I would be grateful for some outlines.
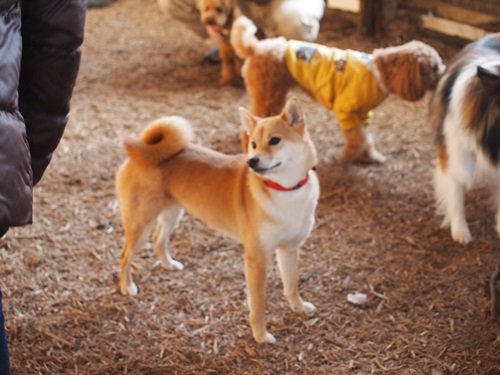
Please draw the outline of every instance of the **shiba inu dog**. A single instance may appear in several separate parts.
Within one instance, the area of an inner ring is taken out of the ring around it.
[[[245,269],[250,313],[249,318],[254,338],[258,342],[274,343],[276,339],[265,329],[266,270],[275,250],[286,297],[293,311],[307,314],[316,310],[312,303],[303,301],[299,294],[297,276],[299,249],[311,232],[315,221],[314,216],[319,194],[319,183],[315,172],[316,152],[308,133],[303,113],[295,99],[290,99],[280,115],[264,118],[257,117],[240,107],[241,122],[249,137],[248,154],[226,155],[192,143],[192,133],[189,123],[181,117],[164,117],[150,124],[143,132],[140,139],[129,139],[124,142],[129,157],[117,172],[116,187],[126,239],[120,257],[120,290],[123,294],[136,295],[138,290],[132,279],[130,268],[133,253],[143,245],[156,222],[153,245],[163,265],[168,268],[182,269],[183,265],[171,257],[168,248],[169,237],[182,216],[184,209],[212,227],[243,243]]]
[[[438,212],[444,215],[443,227],[451,227],[452,238],[459,243],[469,243],[472,237],[465,218],[464,207],[464,199],[465,191],[481,180],[491,183],[497,211],[496,216],[496,231],[500,236],[500,82],[500,33],[494,33],[468,45],[451,60],[431,102],[432,122],[437,130],[436,139],[436,148],[437,154],[434,178],[434,183]]]

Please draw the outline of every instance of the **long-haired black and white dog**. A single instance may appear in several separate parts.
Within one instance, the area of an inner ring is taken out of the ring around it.
[[[496,231],[500,236],[500,33],[494,33],[466,46],[459,54],[450,61],[431,101],[431,117],[437,129],[436,144],[437,154],[434,181],[438,212],[444,215],[443,227],[451,226],[451,235],[454,240],[461,243],[469,243],[472,238],[464,215],[464,194],[475,182],[485,178],[491,182],[496,203]]]

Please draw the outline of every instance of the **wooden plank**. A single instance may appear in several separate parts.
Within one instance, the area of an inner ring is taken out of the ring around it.
[[[500,22],[500,17],[492,14],[483,13],[478,11],[468,9],[461,7],[448,4],[433,0],[399,0],[400,5],[405,8],[425,10],[427,12],[432,12],[433,15],[472,25],[477,25]]]
[[[375,31],[377,18],[379,17],[380,8],[378,9],[376,8],[375,1],[369,0],[361,0],[360,7],[361,21],[360,19],[361,27],[361,32],[366,35],[373,35]]]
[[[355,13],[359,13],[360,9],[360,0],[328,0],[327,4],[328,8],[336,9],[349,12]]]
[[[442,33],[447,35],[459,37],[464,39],[473,41],[478,39],[487,34],[487,31],[477,27],[453,21],[442,18],[436,17],[432,15],[421,15],[422,26],[425,28]]]

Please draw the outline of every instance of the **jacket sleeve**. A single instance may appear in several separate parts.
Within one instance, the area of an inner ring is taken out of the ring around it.
[[[86,10],[85,0],[31,0],[22,2],[22,26],[23,50],[19,91],[19,109],[25,121],[31,157],[31,163],[33,174],[33,185],[38,183],[50,161],[53,153],[61,138],[68,119],[70,101],[79,68]]]
[[[18,0],[0,1],[0,233],[11,226],[30,224],[32,215],[32,197],[30,156],[26,134],[25,124],[21,115],[18,110],[18,89],[21,61],[21,8]]]

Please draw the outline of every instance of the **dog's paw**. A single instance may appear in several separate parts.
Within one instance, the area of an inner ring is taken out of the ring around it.
[[[386,158],[384,155],[374,148],[369,148],[353,159],[353,161],[364,163],[373,164],[371,163],[381,164],[386,162]]]
[[[135,296],[138,294],[138,289],[137,285],[133,282],[129,283],[131,284],[121,284],[120,287],[120,291],[122,295],[126,295]]]
[[[384,155],[374,148],[371,148],[371,149],[367,151],[368,157],[370,161],[370,162],[377,163],[385,163],[387,159]]]
[[[464,244],[468,244],[472,239],[472,238],[471,234],[467,225],[463,226],[453,226],[452,224],[451,233],[453,240],[459,243]]]
[[[257,343],[265,343],[274,344],[276,341],[275,337],[273,335],[266,331],[263,335],[254,335],[254,338]]]
[[[367,149],[360,152],[354,152],[351,150],[345,150],[340,158],[341,162],[346,163],[350,162],[368,164],[381,164],[386,162],[386,158],[383,154],[378,151],[374,149]]]
[[[314,304],[304,301],[300,301],[299,303],[291,305],[292,310],[297,313],[302,314],[310,314],[314,313],[317,310]]]
[[[303,304],[302,308],[302,312],[306,314],[310,314],[315,313],[317,309],[314,304],[306,301],[304,301]]]
[[[184,264],[171,258],[161,263],[163,268],[171,270],[177,270],[182,271],[184,268]]]

